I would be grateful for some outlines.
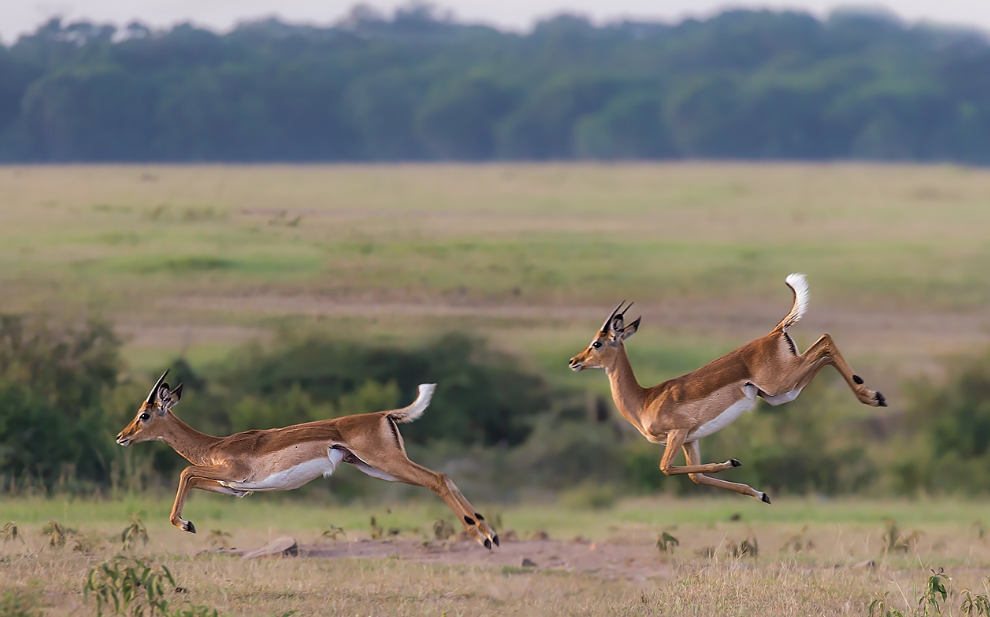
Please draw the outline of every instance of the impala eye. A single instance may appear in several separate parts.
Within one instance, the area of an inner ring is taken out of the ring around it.
[[[596,348],[600,348],[602,345],[601,341],[595,341],[592,343],[592,347],[598,349]]]
[[[146,421],[150,418],[150,414],[146,412],[143,412],[138,418],[142,421]]]

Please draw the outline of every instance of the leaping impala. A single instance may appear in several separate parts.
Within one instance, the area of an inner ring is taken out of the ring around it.
[[[179,420],[170,410],[181,398],[182,384],[171,390],[165,381],[167,369],[142,404],[135,418],[116,438],[120,445],[156,440],[165,442],[193,465],[183,469],[170,518],[172,524],[185,531],[195,533],[195,525],[181,518],[184,501],[192,488],[241,497],[256,491],[292,490],[320,476],[329,477],[341,462],[351,464],[366,474],[380,479],[427,487],[444,500],[474,539],[489,549],[500,544],[497,534],[445,474],[434,472],[409,460],[397,424],[411,422],[419,418],[429,405],[436,384],[420,384],[417,399],[406,408],[343,417],[266,430],[251,430],[224,437],[213,437],[197,431]]]
[[[806,312],[809,296],[807,282],[803,274],[791,274],[785,280],[795,296],[792,308],[770,333],[747,344],[690,373],[649,388],[643,388],[636,380],[623,343],[637,331],[641,317],[624,326],[624,315],[632,303],[621,311],[624,301],[611,313],[587,349],[570,359],[570,369],[603,368],[608,376],[614,401],[619,412],[650,441],[666,447],[659,467],[665,475],[687,474],[694,483],[712,486],[751,496],[769,505],[769,496],[746,485],[707,477],[705,473],[716,473],[742,465],[736,458],[720,463],[701,464],[698,440],[722,429],[755,406],[759,396],[774,406],[793,401],[824,366],[831,365],[837,369],[861,403],[873,406],[886,406],[884,395],[865,387],[863,379],[854,373],[829,335],[825,333],[801,355],[787,331]],[[679,447],[685,452],[686,466],[674,466],[673,462]]]

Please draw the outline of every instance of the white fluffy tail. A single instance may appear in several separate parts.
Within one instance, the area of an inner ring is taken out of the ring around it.
[[[798,322],[805,313],[807,309],[809,298],[809,288],[804,274],[796,273],[792,273],[786,277],[785,282],[791,289],[794,295],[794,302],[791,310],[785,318],[777,325],[775,329],[784,330]]]
[[[429,405],[437,384],[420,384],[418,388],[418,396],[412,404],[404,408],[388,412],[386,415],[397,423],[407,423],[412,422],[421,417]]]

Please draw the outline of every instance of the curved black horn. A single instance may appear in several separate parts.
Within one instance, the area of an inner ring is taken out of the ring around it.
[[[623,299],[616,307],[602,325],[601,332],[608,332],[612,320],[616,315],[625,302]]]
[[[619,315],[623,317],[628,310],[634,303],[635,302],[630,302],[622,311]]]
[[[155,385],[150,392],[147,399],[147,403],[153,403],[155,395],[162,384],[170,369],[166,369]]]

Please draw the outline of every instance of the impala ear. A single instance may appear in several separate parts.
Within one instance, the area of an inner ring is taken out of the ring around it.
[[[622,340],[622,333],[624,329],[624,318],[620,315],[616,315],[611,320],[608,330],[608,337],[609,341],[613,346],[618,344],[618,342]]]
[[[623,329],[620,334],[621,340],[626,340],[637,332],[641,321],[641,316],[634,321]]]
[[[158,393],[158,404],[159,413],[163,414],[168,411],[171,407],[178,403],[181,397],[182,386],[181,382],[174,390],[170,390],[168,383],[162,383],[159,388]]]
[[[178,403],[181,397],[183,385],[181,382],[176,388],[171,391],[171,405],[174,405]]]
[[[622,315],[618,315],[613,318],[612,323],[610,328],[609,341],[612,346],[616,346],[622,341],[627,339],[636,333],[641,321],[641,317],[632,322],[628,326],[624,325],[624,320]]]

